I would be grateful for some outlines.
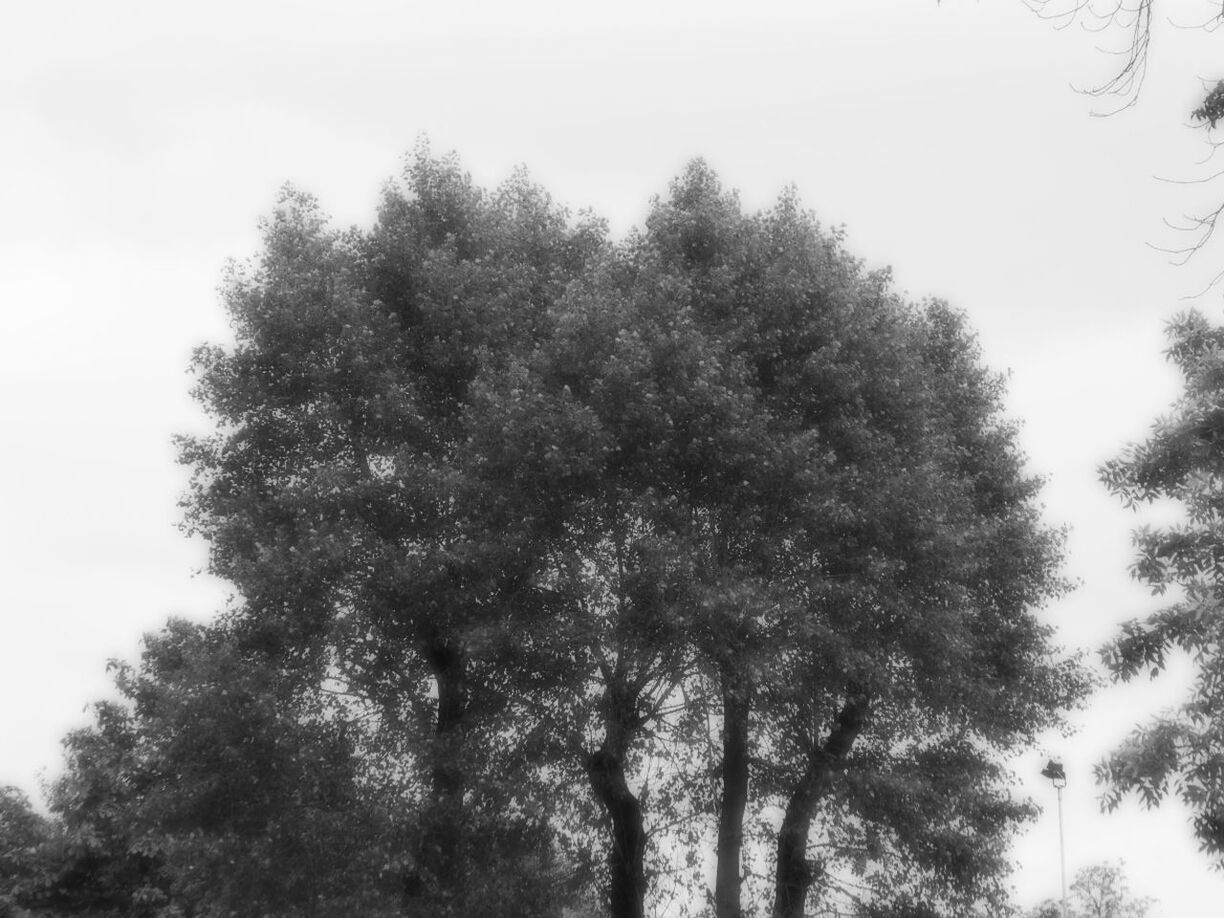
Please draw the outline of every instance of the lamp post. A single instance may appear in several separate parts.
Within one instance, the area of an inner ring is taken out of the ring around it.
[[[1062,802],[1062,791],[1068,782],[1062,763],[1057,760],[1050,759],[1040,774],[1051,780],[1057,792],[1059,823],[1059,836],[1061,879],[1061,912],[1062,918],[1067,918],[1065,853]]]

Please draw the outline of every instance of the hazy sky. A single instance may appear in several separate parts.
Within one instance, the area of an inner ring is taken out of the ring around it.
[[[1010,401],[1034,469],[1050,477],[1045,501],[1050,522],[1070,526],[1068,574],[1083,581],[1075,595],[1044,612],[1068,647],[1097,647],[1119,621],[1155,607],[1127,577],[1133,519],[1096,484],[1096,465],[1144,432],[1177,391],[1162,355],[1164,324],[1204,282],[1219,252],[1177,270],[1147,244],[1179,244],[1160,220],[1216,205],[1224,187],[1169,185],[1153,178],[1199,178],[1205,137],[1185,124],[1205,78],[1218,77],[1223,37],[1157,23],[1152,66],[1138,107],[1111,118],[1092,118],[1093,102],[1072,90],[1105,79],[1115,61],[1095,49],[1112,38],[1040,21],[1017,0],[803,0],[796,2],[513,3],[223,2],[195,5],[116,1],[15,5],[0,21],[0,430],[0,781],[32,789],[59,766],[59,738],[107,688],[106,659],[136,655],[140,635],[176,613],[204,617],[224,603],[225,588],[198,575],[205,551],[176,532],[184,474],[175,464],[171,436],[203,424],[187,395],[190,348],[227,333],[216,291],[225,259],[254,253],[257,221],[286,180],[315,193],[339,223],[370,223],[380,188],[422,133],[440,153],[454,148],[479,181],[495,184],[521,162],[563,203],[605,214],[619,233],[631,227],[689,158],[703,155],[750,208],[765,205],[790,182],[826,224],[845,224],[850,248],[874,266],[893,265],[898,284],[915,297],[942,296],[968,313],[991,365],[1011,371]],[[1224,881],[1196,851],[1184,812],[1099,814],[1089,769],[1135,720],[1177,701],[1177,679],[1101,692],[1071,739],[1054,736],[1015,767],[1047,812],[1018,843],[1017,893],[1025,904],[1058,893],[1057,823],[1052,789],[1036,774],[1049,754],[1066,759],[1068,868],[1125,858],[1136,890],[1159,899],[1158,916],[1218,916]],[[1219,6],[1168,0],[1160,8],[1193,23]],[[1198,304],[1219,319],[1218,292]]]

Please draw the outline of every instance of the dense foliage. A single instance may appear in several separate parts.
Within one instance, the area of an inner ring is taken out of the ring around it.
[[[120,667],[116,680],[123,702],[97,704],[93,726],[75,731],[65,740],[68,768],[49,790],[50,820],[39,818],[15,792],[5,795],[3,838],[15,851],[2,866],[12,882],[11,907],[34,915],[142,916],[149,918],[234,915],[325,916],[341,914],[402,915],[411,892],[405,885],[419,851],[422,829],[415,785],[399,773],[412,756],[391,748],[347,698],[325,682],[311,683],[244,649],[228,629],[171,622],[163,632],[148,636],[140,667]],[[470,885],[465,900],[471,915],[557,915],[562,904],[575,900],[549,830],[537,819],[483,811],[482,845],[471,857],[481,869],[481,881]]]
[[[1185,510],[1183,522],[1164,528],[1141,527],[1134,532],[1138,555],[1131,572],[1157,595],[1169,597],[1166,606],[1143,621],[1128,622],[1119,638],[1105,650],[1105,658],[1116,678],[1123,680],[1159,675],[1172,652],[1189,654],[1196,674],[1190,696],[1182,706],[1144,725],[1098,769],[1098,777],[1109,786],[1107,802],[1115,807],[1126,794],[1135,794],[1148,806],[1156,805],[1171,792],[1182,799],[1194,814],[1194,830],[1204,849],[1224,864],[1224,704],[1220,704],[1224,675],[1219,608],[1224,595],[1224,545],[1220,525],[1224,499],[1221,474],[1224,469],[1224,330],[1197,313],[1188,313],[1171,324],[1169,356],[1184,377],[1184,391],[1168,415],[1158,421],[1148,442],[1132,447],[1102,468],[1103,481],[1130,506],[1172,501]]]
[[[24,914],[22,903],[34,889],[42,886],[46,879],[41,874],[44,865],[42,850],[51,833],[51,827],[45,819],[35,812],[28,798],[17,787],[0,787],[0,918],[18,918]]]
[[[574,221],[521,173],[492,194],[474,186],[455,162],[419,150],[370,231],[331,229],[308,195],[284,192],[255,262],[234,268],[224,290],[236,341],[197,354],[198,394],[216,433],[181,444],[194,475],[187,524],[211,543],[213,571],[234,583],[242,599],[214,629],[172,625],[118,681],[127,704],[99,707],[97,726],[69,738],[70,771],[52,792],[61,875],[28,903],[67,912],[175,914],[550,914],[596,896],[615,916],[639,916],[671,895],[695,907],[712,870],[711,907],[722,918],[770,907],[776,916],[802,915],[808,904],[875,915],[1000,913],[1007,839],[1033,808],[1013,795],[1005,761],[1085,692],[1079,667],[1056,656],[1033,610],[1058,593],[1058,538],[1037,521],[1037,481],[1024,473],[998,378],[985,369],[961,317],[942,303],[908,304],[785,193],[771,210],[748,216],[703,163],[692,164],[629,239],[613,243],[595,218]]]

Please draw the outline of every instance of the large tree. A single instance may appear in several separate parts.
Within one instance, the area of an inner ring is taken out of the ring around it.
[[[649,755],[640,742],[663,732],[685,744],[694,738],[659,717],[680,690],[688,720],[717,719],[709,767],[719,778],[706,800],[716,828],[714,909],[722,917],[741,913],[744,823],[749,802],[779,802],[785,812],[776,846],[774,912],[801,915],[808,888],[826,877],[808,856],[813,822],[834,836],[849,822],[871,822],[883,842],[925,871],[950,896],[997,899],[1002,839],[1031,810],[1007,795],[1007,777],[995,760],[1028,741],[1084,689],[1075,667],[1057,664],[1032,610],[1056,591],[1057,538],[1037,521],[1035,481],[1023,474],[1011,427],[1002,416],[1000,381],[984,369],[960,318],[941,304],[913,308],[891,292],[886,275],[869,274],[788,195],[766,214],[746,216],[708,168],[696,162],[652,208],[644,232],[630,239],[595,277],[572,287],[557,334],[486,394],[500,436],[488,445],[513,488],[570,501],[564,538],[551,543],[556,582],[575,571],[578,600],[564,618],[580,645],[570,655],[603,720],[598,749],[587,757],[592,785],[613,821],[612,876],[614,914],[640,915],[648,880],[642,864],[652,816],[634,791]],[[564,468],[596,470],[566,496],[558,473]],[[952,768],[963,775],[963,794],[945,779]]]
[[[763,789],[779,795],[785,811],[776,841],[774,912],[801,915],[807,890],[830,865],[808,859],[813,822],[825,821],[821,837],[848,821],[830,799],[849,794],[848,781],[867,799],[904,773],[916,784],[909,795],[894,794],[892,808],[859,804],[855,818],[889,823],[911,862],[927,867],[961,895],[985,894],[1000,868],[999,843],[1028,808],[1007,798],[1007,777],[992,762],[1029,741],[1085,688],[1076,668],[1057,663],[1033,610],[1057,592],[1058,540],[1036,518],[1037,481],[1023,473],[1013,428],[1002,413],[1000,380],[984,368],[961,318],[939,303],[914,308],[891,291],[887,275],[867,272],[787,194],[770,211],[747,219],[708,171],[696,165],[647,220],[646,242],[686,284],[691,322],[707,342],[707,364],[719,368],[741,432],[704,436],[729,473],[689,499],[700,506],[709,565],[701,615],[691,632],[722,702],[722,752],[715,909],[728,917],[740,911],[740,850],[751,760],[764,764]],[[949,804],[942,821],[967,827],[937,840],[920,830],[906,804],[928,794]],[[940,769],[962,768],[970,794],[950,794]]]
[[[961,320],[943,305],[911,306],[862,266],[788,194],[769,212],[748,216],[707,167],[696,162],[653,207],[643,230],[613,245],[595,220],[572,222],[521,174],[492,195],[475,188],[454,162],[419,151],[370,232],[330,230],[310,199],[290,192],[267,227],[261,260],[235,274],[226,291],[237,343],[199,352],[200,397],[218,424],[217,434],[183,444],[196,475],[188,519],[211,540],[213,567],[243,593],[233,624],[245,650],[264,654],[284,672],[325,673],[404,735],[425,796],[419,845],[406,858],[405,882],[437,912],[465,909],[482,812],[504,810],[595,815],[578,839],[602,836],[609,903],[615,916],[642,916],[669,826],[682,825],[692,862],[704,824],[716,835],[715,911],[725,918],[741,913],[744,827],[750,807],[779,806],[773,905],[777,915],[802,914],[809,887],[835,874],[840,854],[819,870],[808,852],[814,825],[847,852],[861,841],[881,861],[908,858],[919,872],[895,887],[980,901],[1000,868],[997,845],[1027,808],[1009,799],[998,758],[1055,717],[1083,688],[1074,668],[1059,668],[1031,609],[1055,590],[1056,540],[1040,527],[995,378],[983,369]],[[959,795],[940,777],[955,766],[969,778]],[[923,827],[937,813],[949,829]]]
[[[264,251],[256,264],[234,271],[224,291],[236,334],[235,346],[198,352],[199,398],[218,424],[215,436],[183,441],[183,457],[196,469],[188,519],[212,543],[212,570],[236,584],[245,601],[236,626],[250,646],[302,664],[323,661],[347,688],[382,706],[383,716],[413,735],[427,789],[423,834],[404,881],[437,908],[463,910],[460,898],[471,887],[468,855],[479,850],[470,802],[515,778],[490,772],[492,756],[479,754],[505,744],[494,714],[503,703],[497,665],[525,649],[532,622],[548,604],[547,590],[538,589],[532,535],[549,527],[548,505],[488,484],[481,455],[470,450],[472,399],[479,397],[478,375],[505,368],[541,334],[554,301],[602,240],[598,224],[570,225],[540,190],[518,175],[492,196],[475,187],[452,160],[436,160],[421,148],[408,167],[405,189],[390,187],[372,233],[330,230],[311,198],[289,190],[266,226]]]

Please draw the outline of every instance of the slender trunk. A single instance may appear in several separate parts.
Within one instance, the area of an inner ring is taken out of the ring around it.
[[[585,766],[593,791],[610,818],[612,834],[612,843],[609,855],[611,916],[615,918],[643,918],[646,889],[644,858],[646,839],[640,802],[627,785],[623,765],[623,750],[616,750],[606,738],[600,749],[588,755]]]
[[[751,686],[744,680],[723,674],[723,732],[722,799],[719,814],[715,892],[715,918],[741,918],[741,857],[743,837],[743,820],[747,801],[749,776],[748,744]]]
[[[807,860],[807,851],[809,832],[816,805],[827,794],[853,743],[864,727],[868,706],[867,694],[852,687],[828,737],[822,745],[813,750],[804,773],[792,792],[779,833],[778,840],[773,918],[803,918],[808,891],[820,870]]]

